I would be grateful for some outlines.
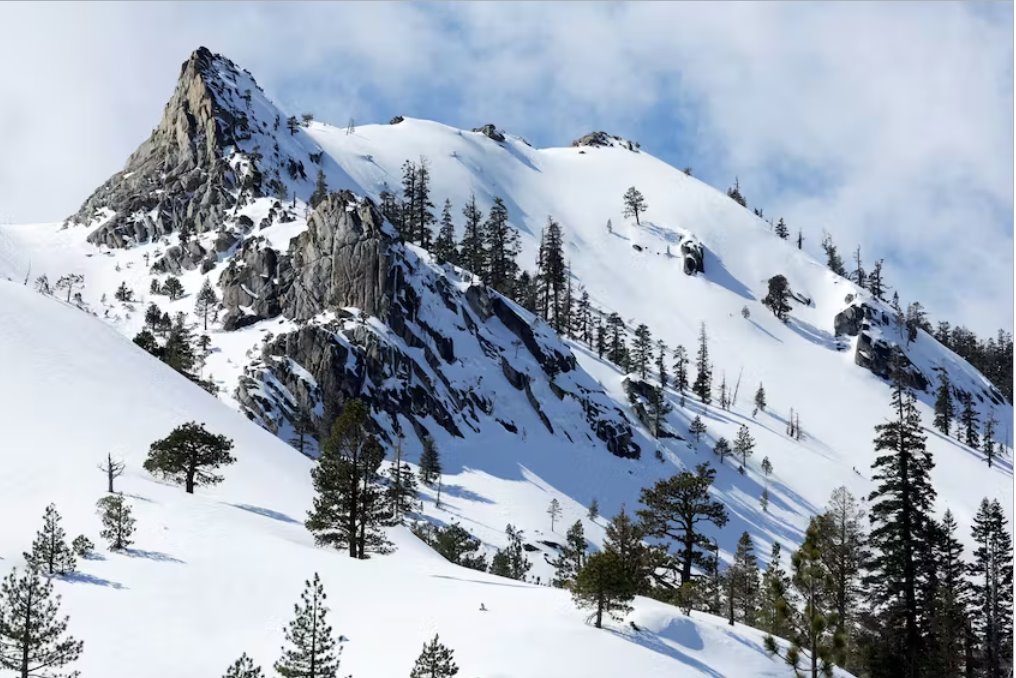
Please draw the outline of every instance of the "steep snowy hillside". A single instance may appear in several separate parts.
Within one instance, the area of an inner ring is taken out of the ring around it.
[[[436,440],[444,467],[441,506],[425,491],[423,517],[438,522],[458,521],[492,549],[503,544],[507,522],[524,529],[535,578],[549,580],[551,559],[567,525],[582,519],[591,544],[602,543],[604,522],[587,520],[586,508],[595,497],[603,515],[637,507],[640,488],[704,461],[720,467],[713,491],[732,514],[725,528],[709,531],[727,562],[739,535],[747,530],[761,554],[776,540],[790,552],[834,489],[844,485],[860,500],[872,491],[873,427],[888,418],[887,353],[897,343],[904,351],[935,461],[936,509],[952,509],[964,538],[982,496],[1012,506],[1012,461],[1008,456],[989,468],[982,453],[931,430],[933,391],[945,372],[958,393],[971,393],[982,420],[994,415],[1001,439],[1011,439],[1012,408],[976,370],[922,331],[909,343],[894,326],[887,306],[771,232],[770,226],[724,194],[622,140],[594,133],[565,148],[538,149],[490,124],[472,132],[399,116],[391,124],[336,128],[320,122],[300,124],[270,102],[249,74],[222,57],[200,50],[191,57],[152,137],[66,223],[0,227],[0,276],[19,282],[81,274],[84,281],[53,293],[132,338],[143,326],[146,306],[184,315],[211,344],[200,375],[214,381],[224,402],[287,442],[302,409],[320,434],[351,396],[370,401],[379,433],[390,447],[401,431],[409,461],[417,461],[424,434]],[[378,209],[383,192],[401,189],[403,162],[426,159],[434,204],[450,200],[460,237],[463,207],[473,194],[484,213],[501,197],[521,238],[520,266],[532,270],[548,217],[560,223],[575,296],[585,289],[598,312],[620,314],[630,332],[642,322],[670,349],[682,344],[692,358],[705,325],[717,389],[722,380],[736,397],[728,410],[665,390],[671,409],[662,426],[674,436],[654,438],[629,398],[639,383],[578,340],[560,338],[539,318],[415,245],[401,243]],[[403,533],[397,555],[356,564],[312,548],[301,525],[234,511],[205,497],[185,497],[136,473],[139,512],[164,523],[203,522],[180,556],[170,535],[151,534],[152,547],[189,563],[201,561],[207,545],[236,519],[260,531],[238,547],[246,554],[283,552],[279,562],[259,559],[244,589],[285,572],[292,588],[266,594],[278,622],[314,562],[340,587],[344,576],[405,581],[406,593],[422,579],[457,599],[481,590],[464,610],[495,599],[523,617],[530,600],[482,575],[441,574],[474,581],[435,584],[423,570],[448,568]],[[68,394],[87,422],[142,427],[124,435],[124,453],[140,454],[170,423],[209,410],[265,457],[251,456],[249,488],[242,461],[220,492],[231,502],[259,506],[300,521],[309,502],[308,459],[242,420],[108,331],[100,336],[117,356],[107,383],[128,385],[106,400]],[[659,634],[641,644],[659,652],[641,675],[672,675],[674,658],[689,672],[766,676],[772,665],[715,664],[712,652],[727,632],[705,624],[692,629],[665,606],[642,602],[633,619]],[[619,630],[601,652],[571,643],[585,632],[562,592],[526,586],[548,609],[531,631],[548,652],[558,644],[582,653],[590,675],[614,675],[615,653],[633,651]],[[54,310],[36,323],[82,323],[66,329],[64,341],[102,332],[102,326],[47,299],[31,300],[18,288],[9,303]],[[476,627],[476,620],[438,605],[400,621],[414,648],[425,618],[441,618],[441,634]],[[743,474],[710,452],[720,436],[732,441],[743,424],[757,442]],[[787,323],[761,305],[771,277],[785,276],[794,295]],[[556,675],[536,663],[505,671],[506,635],[483,675]],[[194,311],[197,292],[207,280],[223,302],[206,329]],[[247,618],[236,631],[237,644],[275,643],[276,624],[256,632]],[[634,185],[649,203],[639,223],[623,216],[622,194]],[[724,644],[725,660],[758,662],[759,640],[749,634],[742,648]],[[152,398],[152,422],[128,414],[139,391]],[[149,291],[174,275],[182,281],[183,295],[175,299]],[[14,561],[33,526],[20,526],[2,556]],[[98,437],[73,468],[90,469],[106,444]],[[708,427],[703,440],[694,444],[687,428],[697,414]],[[565,513],[552,532],[545,509],[554,498]],[[357,636],[336,624],[352,641],[347,654],[356,675],[368,675],[354,659]],[[27,491],[20,495],[35,515],[48,500]],[[753,394],[763,384],[769,407],[754,413]],[[786,433],[791,410],[800,418],[801,439]],[[87,515],[95,495],[82,489],[79,512]],[[310,201],[320,175],[330,193]],[[801,224],[806,238],[817,238],[821,224]],[[114,298],[121,284],[133,292],[129,302]],[[172,382],[172,398],[151,386]],[[769,478],[760,469],[766,456],[774,468]],[[764,487],[769,493],[768,512],[759,507]],[[356,585],[355,600],[368,601],[368,592]]]
[[[0,304],[6,320],[0,326],[0,354],[6,358],[0,396],[3,421],[0,502],[6,520],[0,528],[0,576],[23,564],[21,553],[30,545],[46,504],[55,502],[69,535],[83,533],[100,543],[94,505],[105,489],[105,479],[94,466],[108,451],[126,460],[126,474],[116,482],[134,506],[138,530],[133,548],[117,555],[101,548],[96,558],[79,561],[79,573],[55,580],[73,635],[85,641],[84,654],[75,666],[83,676],[218,676],[244,650],[267,668],[273,662],[304,580],[319,571],[330,598],[333,627],[346,638],[342,670],[360,678],[406,676],[423,642],[437,632],[453,648],[464,675],[533,678],[557,676],[783,676],[787,669],[763,654],[761,633],[698,613],[687,618],[672,607],[639,598],[631,618],[641,630],[620,623],[603,632],[586,625],[565,591],[507,580],[450,565],[401,528],[394,533],[398,554],[359,562],[334,551],[317,548],[301,523],[310,500],[309,461],[197,388],[98,321],[64,303],[8,282],[0,282]],[[155,480],[140,468],[150,442],[188,419],[235,439],[237,463],[227,468],[223,485],[188,495],[180,488]],[[461,497],[486,492],[482,475],[465,476]],[[500,495],[504,504],[523,505],[528,499],[527,484],[516,483],[516,496]],[[452,511],[464,500],[452,493],[445,500]]]

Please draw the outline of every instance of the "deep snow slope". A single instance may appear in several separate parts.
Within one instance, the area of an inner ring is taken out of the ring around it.
[[[406,676],[423,642],[437,632],[454,650],[463,675],[508,678],[651,676],[785,676],[787,668],[765,656],[759,632],[699,613],[686,617],[670,606],[639,598],[631,618],[641,631],[624,622],[599,631],[586,624],[565,591],[503,579],[450,565],[401,528],[394,531],[397,554],[358,562],[334,551],[316,548],[301,523],[310,502],[309,461],[128,342],[109,326],[73,307],[15,283],[0,281],[0,352],[5,366],[0,391],[2,419],[0,495],[0,576],[23,564],[21,554],[30,544],[46,503],[55,502],[70,537],[82,533],[100,543],[94,503],[105,491],[105,478],[94,466],[108,451],[126,461],[127,471],[117,484],[133,505],[139,531],[129,552],[115,555],[101,546],[97,557],[79,562],[79,574],[55,581],[73,634],[85,641],[84,655],[75,667],[85,676],[169,678],[219,675],[244,650],[267,668],[277,656],[284,626],[306,578],[318,571],[330,596],[332,625],[346,639],[341,672],[363,678]],[[188,419],[235,439],[237,463],[225,470],[225,483],[190,494],[150,477],[140,468],[149,443]],[[464,469],[449,476],[477,495],[490,491],[508,517],[526,519],[521,507],[533,499],[533,482],[508,482]],[[467,510],[466,490],[444,499],[449,511]]]

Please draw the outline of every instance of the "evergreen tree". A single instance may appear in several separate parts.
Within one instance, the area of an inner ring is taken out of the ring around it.
[[[741,456],[741,463],[742,467],[747,467],[747,460],[753,453],[755,443],[746,425],[742,424],[739,429],[733,445],[733,449],[735,453]]]
[[[796,242],[797,242],[797,246],[798,250],[802,250],[803,248],[803,233],[799,228],[799,230]]]
[[[650,419],[652,434],[659,439],[663,433],[663,423],[665,416],[673,409],[667,400],[662,386],[658,387],[649,385],[649,400],[647,412]]]
[[[623,198],[624,208],[624,217],[635,217],[637,225],[640,225],[640,215],[644,214],[647,209],[647,204],[643,195],[633,186],[625,191]]]
[[[867,287],[868,274],[863,269],[860,246],[859,245],[855,248],[854,259],[854,269],[848,274],[847,278],[863,289]]]
[[[537,313],[537,286],[534,277],[530,272],[524,270],[519,273],[519,276],[514,285],[514,300],[527,310],[534,313]]]
[[[160,324],[162,312],[158,305],[154,303],[150,303],[146,310],[145,317],[145,324],[147,328],[153,331],[157,329]],[[152,282],[157,284],[156,279]]]
[[[508,223],[508,211],[501,197],[496,197],[484,223],[482,232],[486,263],[484,274],[485,282],[499,292],[508,296],[513,296],[513,286],[518,274],[518,266],[516,262],[520,249],[518,232]]]
[[[708,546],[708,539],[700,531],[700,523],[710,523],[718,527],[724,526],[728,518],[725,506],[711,498],[710,491],[716,472],[707,464],[699,464],[693,472],[683,471],[670,478],[658,481],[653,487],[642,489],[640,501],[646,507],[638,512],[644,530],[647,535],[676,542],[678,547],[676,556],[681,584],[691,581],[692,566],[701,566],[705,559],[704,547]]]
[[[75,556],[83,558],[88,558],[93,554],[95,546],[93,542],[90,539],[83,535],[79,535],[71,542],[71,549]]]
[[[758,389],[756,392],[754,399],[755,407],[756,409],[764,412],[766,408],[766,397],[763,385],[761,382]]]
[[[115,299],[125,303],[129,303],[134,301],[133,292],[126,284],[125,282],[122,282],[114,294]]]
[[[777,275],[770,278],[768,282],[768,292],[762,301],[763,305],[769,308],[779,320],[786,322],[791,307],[788,301],[790,294],[789,284],[785,276],[781,275]]]
[[[562,513],[560,502],[555,498],[553,498],[548,507],[547,512],[551,520],[551,530],[554,531],[555,521],[561,517]]]
[[[892,398],[893,420],[876,426],[875,450],[879,453],[874,461],[872,479],[878,485],[869,497],[871,530],[869,540],[873,554],[868,564],[865,584],[870,592],[872,605],[879,611],[877,652],[885,675],[915,676],[919,670],[922,648],[919,624],[919,561],[935,496],[930,477],[933,461],[925,445],[925,440],[915,399],[903,382],[902,359],[898,352],[893,356],[894,374]]]
[[[884,261],[880,259],[874,262],[873,268],[868,275],[867,282],[867,288],[874,297],[885,302],[885,295],[889,288],[885,283],[882,271]]]
[[[689,427],[689,432],[692,436],[697,444],[701,441],[701,437],[706,431],[706,426],[699,415],[696,415],[691,423]]]
[[[603,552],[612,552],[617,556],[633,590],[637,593],[647,592],[649,588],[649,578],[652,572],[652,562],[650,550],[643,541],[644,533],[641,524],[633,522],[623,507],[607,524],[603,546]]]
[[[789,600],[790,594],[790,578],[782,566],[781,559],[781,545],[777,542],[773,542],[769,561],[766,569],[762,576],[758,601],[759,605],[756,621],[759,628],[774,637],[787,638],[790,634],[790,625],[787,620],[791,612]]]
[[[309,199],[309,203],[312,209],[317,207],[328,195],[328,185],[323,170],[319,168],[314,189]]]
[[[73,678],[78,672],[64,673],[61,669],[79,658],[83,649],[83,643],[66,634],[69,617],[59,617],[60,596],[54,596],[51,579],[40,576],[36,569],[29,567],[19,576],[16,568],[12,569],[0,586],[0,668],[9,669],[22,678],[34,676],[50,678]]]
[[[454,654],[452,650],[439,641],[437,633],[430,642],[424,644],[423,649],[410,674],[410,678],[449,678],[458,674],[459,669],[453,660]]]
[[[565,543],[562,547],[559,555],[551,563],[555,569],[555,577],[552,584],[559,587],[566,587],[573,581],[578,572],[584,565],[586,559],[587,543],[584,534],[584,529],[581,521],[576,521],[567,531]]]
[[[171,367],[186,376],[190,377],[196,361],[193,343],[193,334],[187,325],[184,314],[180,312],[175,317],[169,329],[164,347],[163,347],[161,359]]]
[[[532,565],[526,556],[522,541],[523,532],[508,524],[505,531],[509,543],[502,549],[498,549],[491,561],[490,573],[517,580],[524,580]]]
[[[135,524],[130,505],[122,494],[111,494],[100,498],[97,502],[97,508],[103,528],[99,536],[108,541],[110,550],[117,551],[125,549],[133,543],[132,538],[135,528]]]
[[[630,354],[632,359],[633,366],[637,371],[641,379],[645,379],[647,375],[648,369],[652,361],[652,352],[653,346],[651,334],[648,327],[644,324],[639,324],[635,331]]]
[[[184,485],[187,493],[193,493],[196,486],[218,484],[224,478],[212,472],[222,466],[234,463],[236,459],[229,453],[233,446],[233,441],[224,435],[214,434],[206,430],[203,425],[195,422],[188,422],[174,429],[166,438],[155,441],[151,444],[148,456],[143,466],[148,472]]]
[[[442,473],[442,468],[437,448],[432,437],[425,435],[422,439],[423,448],[421,454],[419,464],[419,473],[421,482],[428,486],[432,486]]]
[[[789,236],[789,230],[785,223],[783,218],[781,217],[778,221],[775,227],[775,232],[778,237],[783,240],[787,240]]]
[[[76,560],[73,552],[67,543],[65,530],[60,526],[61,517],[53,504],[49,504],[44,512],[42,529],[37,533],[30,552],[24,554],[26,562],[32,567],[49,576],[69,574],[74,572],[76,568]]]
[[[595,331],[595,342],[598,358],[602,359],[607,351],[607,335],[602,314],[598,314],[597,317]]]
[[[719,458],[720,463],[722,464],[727,456],[731,454],[731,450],[729,442],[726,438],[721,436],[715,443],[713,451]]]
[[[617,553],[607,550],[591,555],[579,571],[571,588],[574,602],[580,608],[590,608],[594,611],[590,617],[596,628],[601,628],[604,614],[618,619],[630,610],[629,604],[635,593],[630,577]]]
[[[667,372],[666,363],[667,348],[662,340],[658,340],[656,344],[656,365],[657,377],[661,389],[667,386],[669,382],[669,376]]]
[[[463,210],[465,219],[462,238],[459,249],[460,265],[474,274],[484,278],[486,267],[483,221],[483,215],[476,203],[475,195],[471,195]]]
[[[990,502],[984,498],[974,519],[972,534],[976,546],[969,569],[972,597],[972,628],[981,648],[983,669],[981,674],[987,678],[1000,678],[1011,675],[1013,650],[1013,565],[1012,540],[1002,505],[996,500]]]
[[[438,232],[437,236],[434,243],[433,253],[439,263],[448,262],[455,264],[457,263],[458,255],[456,247],[454,226],[451,214],[451,202],[447,198],[442,209]]]
[[[208,328],[208,316],[215,308],[219,300],[208,278],[206,277],[196,298],[195,309],[195,314],[202,318],[203,327],[206,332]]]
[[[390,189],[389,185],[385,182],[379,194],[379,207],[382,214],[390,223],[398,229],[402,222],[401,206],[396,196]]]
[[[178,278],[174,276],[169,276],[166,280],[163,286],[163,291],[170,299],[174,301],[182,297],[184,292],[184,289],[182,284]]]
[[[673,364],[674,374],[673,386],[682,396],[689,386],[688,375],[688,359],[686,350],[682,345],[678,345],[675,349],[673,354],[674,362]]]
[[[594,342],[594,337],[591,304],[588,292],[583,287],[577,303],[576,314],[576,331],[579,338],[589,346],[592,347]]]
[[[587,516],[591,521],[595,521],[599,516],[599,508],[597,499],[594,497],[590,503],[588,509]]]
[[[290,422],[293,429],[293,436],[289,441],[301,454],[305,454],[305,450],[307,438],[315,433],[315,426],[313,417],[308,407],[301,402],[297,402],[295,407],[291,413]]]
[[[792,645],[783,657],[797,674],[802,651],[807,653],[808,664],[804,674],[816,678],[820,675],[832,677],[833,666],[841,660],[842,639],[836,631],[838,626],[830,592],[832,585],[831,578],[822,558],[822,542],[820,521],[816,516],[810,523],[801,547],[793,554],[791,585],[801,601],[801,611],[791,611],[788,606],[786,620],[791,627]],[[767,650],[771,653],[776,653],[776,644],[769,635],[766,639]]]
[[[482,543],[457,523],[453,523],[444,527],[440,527],[427,523],[413,527],[413,532],[448,561],[467,568],[482,571],[487,571],[487,564],[485,555],[481,551]]]
[[[732,591],[734,599],[735,615],[737,620],[747,625],[754,625],[758,606],[759,582],[757,558],[754,553],[754,546],[749,534],[745,530],[738,541],[730,574],[733,579]]]
[[[264,675],[260,667],[256,666],[250,657],[244,653],[227,670],[222,678],[263,678]]]
[[[708,340],[704,323],[702,323],[700,329],[699,342],[699,346],[696,358],[696,366],[697,374],[691,391],[705,404],[711,403],[712,379],[712,367],[709,361],[708,348]]]
[[[418,199],[417,193],[418,171],[416,164],[406,159],[402,166],[403,177],[402,182],[403,199],[399,210],[400,220],[397,226],[402,238],[407,241],[415,240],[418,213],[417,209]]]
[[[616,312],[611,312],[607,318],[608,346],[607,359],[624,369],[626,368],[628,361],[628,353],[625,344],[626,336],[626,332],[623,320]]]
[[[941,524],[934,534],[931,557],[937,578],[927,613],[927,635],[930,640],[930,651],[925,654],[927,675],[962,676],[965,668],[973,669],[972,663],[966,667],[964,643],[968,621],[966,608],[969,595],[969,585],[966,579],[966,566],[963,560],[963,546],[956,537],[957,525],[951,511],[946,510]]]
[[[416,176],[415,191],[413,195],[413,200],[410,206],[412,214],[411,222],[409,226],[410,239],[426,249],[430,249],[433,237],[432,232],[432,226],[435,222],[433,211],[434,206],[430,198],[430,177],[429,164],[426,158],[421,156],[416,167]]]
[[[860,608],[864,592],[860,582],[862,569],[867,556],[865,535],[863,521],[865,515],[854,496],[843,486],[833,491],[822,519],[822,556],[831,577],[833,609],[838,627],[835,632],[843,639],[846,656],[855,655]]]
[[[844,277],[848,276],[841,258],[831,237],[828,233],[825,233],[822,242],[822,247],[826,255],[828,268],[836,274]]]
[[[972,395],[968,392],[961,392],[960,401],[962,408],[960,414],[959,421],[964,438],[963,442],[970,447],[976,449],[979,447],[979,431],[978,433],[979,420],[977,412],[974,408]]]
[[[946,436],[949,436],[951,424],[955,414],[951,393],[951,383],[947,372],[943,371],[941,375],[939,387],[937,391],[934,409],[934,413],[933,426]]]
[[[743,207],[747,207],[747,203],[746,199],[739,190],[739,181],[737,177],[735,177],[735,185],[727,190],[727,195],[732,199]]]
[[[393,522],[401,522],[406,512],[414,510],[418,504],[418,490],[416,478],[409,464],[396,459],[387,469],[387,476],[386,501],[392,512]]]
[[[387,539],[382,528],[392,522],[392,512],[380,483],[379,469],[384,458],[384,452],[376,437],[369,431],[370,415],[366,405],[354,399],[346,402],[342,411],[333,423],[329,436],[324,441],[318,463],[311,473],[316,494],[305,524],[318,544],[348,549],[349,557],[364,559],[369,552],[387,553],[392,545]]]
[[[341,646],[337,649],[331,626],[327,622],[326,594],[316,572],[312,581],[307,581],[299,603],[294,606],[294,618],[285,630],[285,644],[281,650],[281,656],[274,666],[275,671],[285,678],[337,678],[340,664]]]
[[[568,275],[563,248],[563,233],[559,224],[548,216],[548,222],[542,233],[537,265],[537,305],[540,315],[552,325],[557,332],[562,332],[564,316],[564,299]]]
[[[992,413],[989,413],[984,423],[983,434],[981,442],[981,448],[985,454],[987,462],[989,467],[993,466],[993,462],[996,455],[995,432],[995,427],[997,423]]]

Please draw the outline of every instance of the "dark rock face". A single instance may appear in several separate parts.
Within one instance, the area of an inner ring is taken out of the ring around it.
[[[646,380],[637,377],[629,374],[622,382],[622,387],[637,418],[649,431],[654,431],[656,424],[650,408],[656,397],[656,392],[658,387]],[[661,421],[660,430],[655,432],[657,438],[681,438],[666,427]]]
[[[699,240],[691,236],[685,236],[681,239],[679,247],[683,260],[683,269],[685,274],[692,275],[705,272],[704,265],[704,247]]]
[[[481,133],[496,142],[503,143],[506,139],[502,131],[501,131],[493,124],[489,123],[480,127],[471,129],[474,132]]]
[[[395,125],[400,123],[404,121],[404,117],[400,115],[395,115],[389,122],[390,125]]]
[[[302,136],[281,146],[277,139],[288,137],[285,121],[263,94],[254,79],[228,59],[201,47],[183,64],[176,88],[167,104],[159,125],[128,159],[125,167],[99,187],[67,221],[70,225],[100,223],[87,239],[94,244],[117,248],[155,240],[186,228],[192,235],[218,230],[235,216],[235,208],[255,198],[286,192],[286,182],[294,191],[301,182],[307,183]],[[203,252],[176,252],[159,270],[174,272],[196,268],[207,255]]]
[[[854,363],[885,379],[889,379],[892,374],[892,363],[893,349],[899,345],[887,340],[877,332],[873,332],[872,328],[885,328],[893,332],[888,314],[864,302],[856,302],[834,317],[834,331],[837,336],[858,336]],[[907,358],[905,350],[901,350],[904,367],[905,380],[910,388],[921,391],[927,390],[929,383],[927,377]]]
[[[638,151],[639,145],[621,137],[610,134],[604,131],[593,131],[571,142],[571,147],[600,147],[619,146],[634,152]]]
[[[260,236],[245,240],[220,278],[227,330],[281,315],[302,325],[264,344],[261,359],[247,369],[236,396],[249,415],[268,429],[278,431],[297,409],[314,409],[316,426],[323,432],[349,398],[362,398],[370,404],[380,433],[387,435],[383,421],[407,421],[421,437],[433,422],[459,438],[491,416],[507,431],[524,432],[517,422],[497,412],[498,390],[488,391],[482,380],[504,379],[518,396],[524,397],[542,426],[552,433],[570,435],[550,420],[544,400],[574,401],[589,430],[619,457],[639,457],[629,421],[592,379],[577,369],[576,359],[556,337],[534,327],[534,319],[501,296],[478,284],[460,291],[451,284],[444,269],[430,267],[395,239],[371,201],[338,191],[321,202],[309,219],[307,230],[291,240],[286,254],[275,250]],[[473,362],[466,378],[456,366],[459,347],[471,342],[479,347],[484,358]],[[461,375],[453,383],[447,376],[450,369]]]

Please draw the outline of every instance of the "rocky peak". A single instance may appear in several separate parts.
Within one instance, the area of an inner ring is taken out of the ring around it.
[[[575,140],[571,144],[572,147],[607,147],[618,146],[634,152],[637,152],[640,147],[639,143],[628,140],[616,135],[612,135],[604,131],[593,131]]]

